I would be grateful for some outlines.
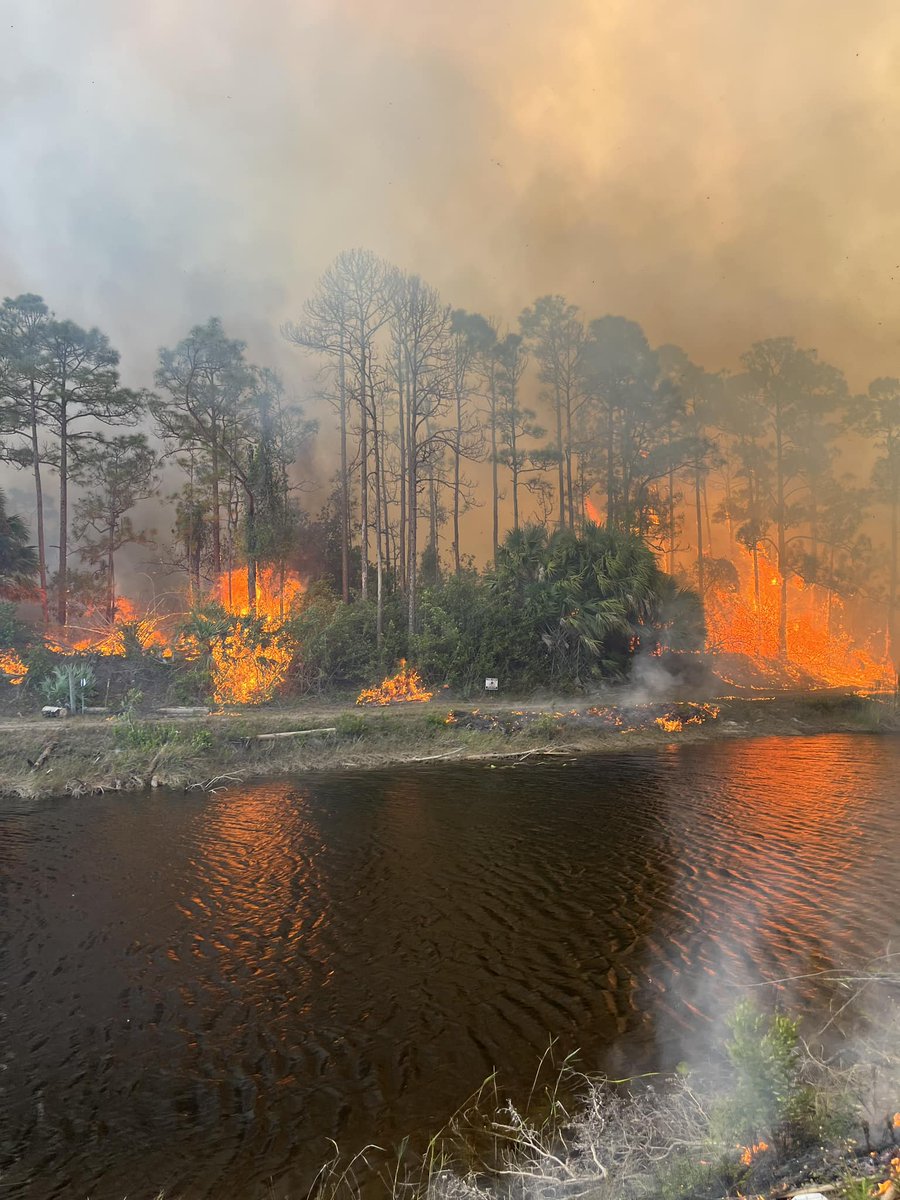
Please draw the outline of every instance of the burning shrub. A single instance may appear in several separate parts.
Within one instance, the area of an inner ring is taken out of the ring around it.
[[[405,660],[401,659],[399,671],[393,676],[384,679],[380,685],[362,691],[357,698],[356,705],[373,704],[385,706],[392,703],[426,702],[432,698],[433,694],[425,689],[418,671],[414,668],[408,667]]]

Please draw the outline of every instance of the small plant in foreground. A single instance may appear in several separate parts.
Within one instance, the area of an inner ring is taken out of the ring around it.
[[[798,1022],[784,1015],[766,1015],[749,1002],[742,1002],[735,1010],[729,1022],[730,1038],[725,1047],[733,1072],[734,1086],[731,1095],[718,1106],[718,1122],[723,1141],[733,1140],[746,1147],[772,1146],[780,1156],[811,1143],[821,1134],[814,1089],[804,1080]]]

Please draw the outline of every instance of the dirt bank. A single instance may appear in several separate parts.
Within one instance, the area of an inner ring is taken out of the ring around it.
[[[37,715],[24,715],[0,720],[0,793],[25,797],[81,795],[100,790],[136,791],[153,786],[209,789],[229,786],[251,778],[335,769],[355,769],[424,761],[493,759],[609,752],[733,737],[900,731],[900,709],[894,697],[866,697],[844,693],[811,693],[755,698],[728,698],[702,703],[679,702],[621,706],[599,701],[510,701],[475,707],[457,702],[443,694],[428,703],[357,709],[351,702],[311,702],[288,707],[210,712],[161,712],[130,718],[91,715],[49,720]]]

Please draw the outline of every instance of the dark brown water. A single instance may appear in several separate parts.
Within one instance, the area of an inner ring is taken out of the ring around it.
[[[900,742],[887,738],[834,736],[685,746],[654,753],[489,769],[483,765],[345,775],[250,787],[216,796],[112,796],[0,808],[0,1192],[7,1198],[81,1197],[141,1200],[163,1190],[182,1198],[300,1196],[333,1138],[347,1149],[435,1129],[496,1065],[512,1089],[524,1085],[552,1034],[563,1053],[578,1046],[586,1068],[631,1071],[703,1055],[744,983],[804,973],[882,953],[900,931],[895,899],[900,797]],[[795,1003],[814,1007],[822,997],[798,984]]]

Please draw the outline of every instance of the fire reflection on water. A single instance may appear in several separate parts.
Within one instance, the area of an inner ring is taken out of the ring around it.
[[[512,1094],[527,1093],[550,1034],[563,1054],[580,1047],[583,1067],[622,1075],[706,1056],[728,1011],[750,984],[802,975],[881,953],[898,930],[894,899],[898,745],[894,740],[858,736],[673,745],[662,752],[490,767],[474,764],[310,777],[298,788],[273,783],[209,797],[158,794],[136,803],[103,796],[0,814],[10,976],[5,1032],[16,1054],[4,1075],[7,1143],[16,1161],[5,1179],[13,1197],[35,1194],[89,1194],[100,1200],[165,1190],[191,1200],[217,1193],[258,1198],[305,1193],[333,1138],[345,1149],[431,1135],[497,1065]],[[829,997],[816,979],[781,987],[784,1002],[813,1012]]]

